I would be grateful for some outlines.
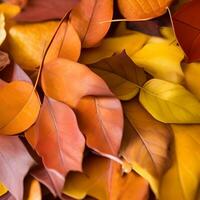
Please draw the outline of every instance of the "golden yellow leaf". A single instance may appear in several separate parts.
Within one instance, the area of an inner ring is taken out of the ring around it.
[[[185,66],[184,67],[185,80],[187,88],[200,100],[200,77],[199,79],[200,75],[200,63],[190,63],[192,64],[188,64]]]
[[[160,189],[160,200],[198,200],[200,197],[198,192],[200,181],[200,139],[199,135],[200,131],[200,125],[173,125],[172,127],[174,134],[174,139],[175,139],[172,152],[173,165],[166,173],[163,178],[162,183]]]
[[[42,58],[44,50],[52,37],[55,30],[59,22],[51,21],[50,22],[36,23],[32,24],[18,25],[13,26],[9,31],[9,38],[10,52],[17,64],[19,64],[23,68],[29,70],[34,70],[40,65]],[[63,23],[56,36],[53,42],[45,60],[47,62],[52,60],[58,57],[67,58],[72,60],[77,61],[80,55],[81,43],[77,33],[76,32],[70,22],[68,23]]]
[[[184,75],[182,71],[181,66],[180,64],[184,57],[183,51],[177,46],[172,44],[170,44],[168,40],[161,39],[157,39],[155,43],[155,39],[154,38],[154,42],[150,42],[146,44],[143,48],[138,51],[131,57],[136,64],[142,67],[155,78],[157,78],[177,83],[181,82],[183,79]]]
[[[0,12],[4,13],[6,20],[7,20],[13,17],[19,13],[20,11],[20,7],[12,4],[6,3],[1,3],[0,6]]]
[[[8,190],[4,185],[4,184],[0,182],[0,197],[8,192]]]
[[[1,12],[0,14],[0,45],[3,43],[6,37],[5,24],[5,18],[3,14]]]
[[[164,37],[170,41],[172,41],[172,42],[176,40],[174,32],[172,28],[173,27],[161,27],[160,30],[161,33],[163,37]]]
[[[196,123],[200,123],[200,102],[196,99],[194,95],[187,90],[181,85],[157,79],[151,79],[150,81],[146,82],[142,90],[141,90],[139,99],[142,104],[151,115],[156,119],[162,122],[167,123],[192,123],[192,124]]]
[[[0,134],[7,135],[11,135],[20,133],[24,131],[28,128],[36,121],[40,108],[40,102],[39,98],[35,92],[33,92],[33,87],[30,83],[21,81],[14,81],[10,83],[5,85],[0,91],[0,114],[1,112],[0,119]]]
[[[120,22],[115,31],[114,34],[115,37],[118,37],[126,35],[132,34],[135,32],[132,30],[127,29],[126,24],[126,22]]]
[[[104,58],[112,56],[115,53],[120,53],[124,50],[126,50],[126,52],[130,57],[144,45],[148,38],[149,37],[145,35],[140,33],[134,33],[134,34],[117,37],[107,38],[103,40],[101,46],[98,47],[93,49],[90,49],[83,51],[81,56],[80,61],[85,64],[89,64],[94,63]]]

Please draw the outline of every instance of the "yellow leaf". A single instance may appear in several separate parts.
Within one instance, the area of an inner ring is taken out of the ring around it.
[[[178,46],[171,44],[170,44],[168,40],[160,39],[159,38],[159,42],[152,42],[152,41],[145,45],[142,49],[137,52],[131,57],[136,64],[142,67],[155,78],[157,78],[173,82],[178,83],[182,81],[184,76],[180,64],[184,57],[184,55],[182,51]]]
[[[160,31],[163,36],[164,37],[170,41],[175,41],[176,40],[174,32],[172,28],[170,27],[162,27],[161,26]]]
[[[187,88],[200,100],[200,88],[199,90],[200,84],[200,63],[190,63],[192,64],[187,64],[184,68],[185,80]]]
[[[8,192],[8,190],[4,185],[4,184],[0,182],[0,197]]]
[[[125,35],[134,34],[134,31],[129,29],[127,29],[126,24],[126,22],[120,22],[115,31],[114,34],[115,37],[119,37]]]
[[[40,102],[39,98],[35,92],[33,92],[33,87],[30,83],[21,81],[14,81],[10,83],[5,85],[0,91],[0,114],[1,112],[0,119],[0,134],[7,135],[11,135],[20,133],[24,131],[30,127],[36,120],[39,113],[40,107]]]
[[[36,23],[32,24],[18,25],[13,26],[9,31],[9,38],[10,52],[17,64],[19,64],[23,68],[29,70],[34,70],[40,65],[42,58],[44,50],[52,37],[54,32],[58,25],[58,22],[50,21],[51,22]],[[63,23],[60,28],[48,52],[47,56],[45,60],[47,62],[52,60],[58,57],[67,58],[71,60],[77,61],[80,55],[81,43],[79,38],[76,32],[70,22],[68,23]]]
[[[0,45],[3,43],[6,37],[5,24],[5,18],[3,14],[1,12],[0,14]]]
[[[160,189],[160,200],[198,200],[200,197],[198,193],[198,189],[200,182],[200,139],[199,135],[200,131],[200,125],[173,125],[172,128],[173,129],[175,142],[174,142],[172,154],[173,158],[173,164],[169,170],[166,173],[163,178],[162,183]]]
[[[101,46],[98,47],[93,49],[84,50],[81,56],[80,61],[85,64],[89,64],[94,63],[104,58],[112,56],[115,53],[120,53],[124,50],[126,50],[126,52],[130,57],[144,45],[148,38],[146,35],[139,33],[134,33],[134,34],[117,37],[108,38],[103,40]]]
[[[150,81],[146,82],[142,90],[141,90],[139,99],[142,104],[151,115],[156,119],[162,122],[167,123],[200,123],[200,105],[199,101],[195,97],[195,96],[188,91],[181,85],[157,79],[151,79]]]

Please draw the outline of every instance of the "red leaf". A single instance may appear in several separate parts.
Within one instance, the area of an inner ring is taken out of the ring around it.
[[[57,196],[61,196],[62,190],[64,186],[65,181],[65,177],[56,171],[52,169],[47,169],[44,167],[38,167],[31,171],[31,175],[36,179],[47,187],[55,197]]]
[[[79,0],[56,0],[58,1],[52,0],[29,0],[27,5],[22,12],[15,17],[15,19],[19,22],[36,22],[49,20],[56,19],[60,19],[68,12],[77,4]]]
[[[200,42],[200,16],[199,12],[200,8],[200,1],[198,0],[194,0],[187,3],[185,4],[174,14],[173,19],[174,26],[176,35],[178,40],[180,44],[187,56],[189,62],[199,61],[200,59],[200,48],[199,50]]]
[[[82,167],[82,160],[85,143],[84,138],[78,127],[77,123],[76,118],[72,110],[66,105],[62,103],[52,99],[45,97],[40,112],[38,119],[35,125],[27,131],[25,135],[27,139],[32,146],[42,158],[44,164],[46,168],[54,169],[63,175],[66,175],[70,170],[74,170],[81,171]]]
[[[119,100],[115,98],[92,97],[88,97],[82,99],[76,108],[77,117],[81,131],[83,132],[86,138],[86,142],[89,147],[99,152],[107,154],[117,155],[118,151],[120,147],[122,137],[123,121],[123,117],[121,105]]]
[[[22,200],[23,198],[23,182],[24,178],[32,165],[34,164],[34,160],[31,157],[23,144],[18,137],[14,136],[0,136],[0,181],[5,184],[5,185],[16,199],[17,200]]]

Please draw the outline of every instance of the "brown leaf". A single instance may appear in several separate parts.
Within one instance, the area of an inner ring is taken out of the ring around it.
[[[115,98],[97,97],[86,97],[81,100],[76,108],[76,112],[79,125],[81,130],[84,134],[86,138],[86,144],[91,148],[99,152],[108,154],[117,155],[120,147],[122,135],[123,123],[123,119],[122,110],[121,106],[120,101]]]
[[[113,93],[121,100],[129,100],[133,98],[139,92],[139,88],[138,85],[141,86],[145,83],[147,79],[145,73],[143,69],[138,67],[130,58],[126,53],[124,50],[121,54],[116,54],[111,57],[103,59],[96,63],[89,65],[93,71],[99,75],[108,85]]]
[[[62,103],[52,99],[45,97],[43,104],[41,108],[40,113],[35,125],[28,130],[25,135],[28,141],[31,145],[37,152],[42,158],[45,167],[56,170],[61,174],[65,176],[70,170],[74,170],[81,171],[82,167],[81,166],[83,154],[85,143],[84,138],[78,127],[77,123],[76,118],[72,110],[66,105]]]
[[[53,0],[47,0],[43,1],[39,0],[29,0],[27,4],[22,12],[18,14],[15,18],[18,22],[37,22],[55,19],[60,19],[68,12],[77,4],[79,0],[61,0],[57,1]]]
[[[16,199],[17,200],[22,200],[23,198],[23,182],[24,178],[32,165],[34,164],[34,160],[33,160],[24,146],[17,136],[0,136],[0,164],[1,162],[0,169],[0,181],[5,184],[5,185]]]
[[[96,156],[90,156],[85,159],[84,166],[84,174],[76,173],[70,173],[66,180],[65,188],[64,188],[63,192],[68,195],[78,199],[83,199],[87,194],[100,200],[126,200],[130,199],[139,200],[148,200],[148,195],[149,189],[148,184],[143,178],[136,174],[137,173],[132,172],[126,175],[122,175],[122,171],[121,166],[117,163],[108,159]]]
[[[61,59],[59,58],[45,65],[43,70],[41,79],[42,83],[42,87],[46,95],[59,101],[61,101],[74,108],[82,97],[90,95],[103,96],[113,96],[112,92],[108,88],[108,87],[104,81],[94,73],[86,66],[66,59]]]
[[[70,17],[72,24],[75,28],[79,35],[82,41],[82,46],[88,48],[88,47],[92,47],[98,44],[100,41],[106,34],[109,28],[111,23],[110,22],[102,23],[101,22],[109,20],[111,20],[113,15],[113,0],[80,0],[76,7],[73,9]]]
[[[2,51],[0,51],[0,71],[2,71],[10,62],[8,54]]]
[[[55,197],[57,196],[61,196],[62,191],[65,181],[65,177],[55,170],[53,169],[48,169],[42,166],[39,166],[31,171],[31,175],[41,183],[47,187]]]
[[[182,6],[181,8],[177,10],[173,16],[173,22],[176,35],[178,40],[186,55],[189,62],[200,61],[200,52],[199,48],[200,42],[200,36],[199,38],[200,30],[199,32],[200,26],[200,17],[199,13],[200,5],[200,1],[196,0],[192,0],[194,1],[190,1]]]
[[[155,181],[151,181],[154,179],[159,180],[165,171],[169,164],[168,150],[171,137],[171,133],[168,126],[154,119],[140,104],[137,100],[133,100],[123,104],[125,119],[125,123],[124,136],[122,145],[121,154],[128,162],[132,164],[134,170],[149,181],[153,190],[157,193],[158,186]],[[154,178],[148,178],[152,176]]]

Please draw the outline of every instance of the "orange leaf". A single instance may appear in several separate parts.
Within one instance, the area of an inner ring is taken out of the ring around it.
[[[129,20],[137,21],[138,20],[144,20],[154,18],[163,15],[166,11],[167,10],[166,8],[170,5],[173,0],[118,0],[118,2],[120,10],[124,17],[128,19]]]
[[[125,200],[129,199],[140,200],[148,200],[148,195],[149,189],[148,184],[143,178],[132,172],[126,175],[122,175],[122,173],[120,165],[108,159],[100,157],[94,156],[90,156],[85,159],[84,166],[84,170],[85,174],[75,173],[70,173],[66,180],[66,183],[63,192],[68,195],[74,198],[83,199],[87,194],[99,200]]]
[[[0,119],[0,134],[7,135],[11,135],[20,133],[24,131],[30,127],[36,120],[39,112],[40,106],[40,101],[37,95],[33,90],[33,86],[29,83],[21,81],[14,81],[10,83],[5,85],[0,91],[0,114],[1,112]]]
[[[161,177],[169,165],[168,150],[169,145],[171,137],[171,133],[168,126],[156,120],[141,106],[137,100],[133,100],[123,104],[124,111],[125,117],[125,126],[124,135],[121,152],[122,156],[130,163],[131,163],[134,170],[149,181],[154,192],[158,195],[158,184]]]
[[[113,0],[80,0],[80,1],[77,5],[72,11],[71,16],[71,20],[72,24],[75,28],[81,38],[83,47],[92,47],[99,43],[101,39],[105,36],[110,26],[110,23],[100,23],[103,21],[111,20],[113,15]]]
[[[44,66],[42,73],[42,86],[44,91],[46,95],[60,101],[64,102],[70,106],[75,107],[79,101],[83,96],[96,95],[113,96],[113,95],[104,81],[84,65],[65,59],[57,59]]]
[[[97,97],[88,97],[81,100],[76,108],[77,117],[81,131],[85,134],[86,142],[89,147],[102,153],[117,155],[121,143],[123,124],[123,119],[122,110],[121,106],[120,101],[115,98]]]
[[[54,169],[64,176],[71,170],[81,171],[82,167],[81,166],[84,148],[85,146],[84,138],[78,127],[76,119],[74,114],[72,110],[66,105],[62,103],[45,97],[38,119],[35,125],[28,130],[25,135],[27,139],[32,146],[42,158],[44,164],[46,168]]]

